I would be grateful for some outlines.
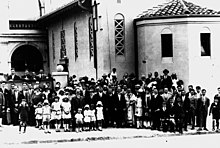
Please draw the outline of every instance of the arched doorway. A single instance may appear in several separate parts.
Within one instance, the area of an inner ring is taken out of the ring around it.
[[[43,58],[41,54],[37,48],[33,46],[29,45],[25,45],[18,47],[13,53],[11,59],[11,67],[16,69],[14,70],[17,71],[21,72],[26,70],[27,68],[30,71],[38,72],[39,70],[43,68]]]

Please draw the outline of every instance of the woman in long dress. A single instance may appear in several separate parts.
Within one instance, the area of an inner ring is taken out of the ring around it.
[[[135,125],[135,115],[134,117],[135,111],[135,102],[137,98],[136,97],[133,93],[132,94],[130,87],[129,89],[128,87],[127,92],[125,95],[126,102],[127,108],[127,125],[130,127]]]

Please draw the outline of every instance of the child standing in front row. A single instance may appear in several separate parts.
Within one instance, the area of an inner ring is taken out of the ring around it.
[[[40,101],[37,105],[37,108],[35,110],[35,116],[36,124],[36,128],[39,128],[40,130],[43,129],[42,125],[43,113],[42,115],[43,111],[41,102]]]
[[[26,131],[26,129],[28,118],[28,112],[29,108],[27,102],[26,104],[26,99],[22,99],[22,100],[19,106],[19,118],[20,122],[19,127],[19,135],[21,132],[21,128],[24,127],[23,133],[27,132]]]
[[[43,112],[42,111],[43,117],[43,121],[44,129],[45,131],[43,132],[48,133],[52,133],[49,131],[50,127],[50,123],[51,113],[51,109],[49,105],[49,101],[48,100],[44,100],[44,104],[42,108]]]
[[[83,118],[82,109],[80,108],[78,108],[78,111],[75,115],[76,129],[75,131],[78,132],[82,132]]]
[[[220,130],[219,129],[219,125],[220,113],[220,106],[218,98],[214,98],[214,101],[211,105],[209,115],[213,114],[212,115],[212,121],[213,119],[212,123],[213,121],[212,126],[213,129],[211,130],[215,131],[215,127],[216,127],[216,131]]]
[[[85,105],[83,115],[84,113],[84,129],[85,131],[89,131],[90,129],[89,125],[90,127],[90,119],[91,113],[89,105],[87,105],[89,104]]]
[[[102,131],[102,123],[104,119],[103,112],[103,106],[101,101],[98,101],[96,107],[96,114],[97,122],[98,130],[101,131]]]
[[[96,131],[96,111],[94,106],[96,105],[92,104],[91,105],[91,109],[90,112],[91,110],[90,119],[90,129],[94,131]]]

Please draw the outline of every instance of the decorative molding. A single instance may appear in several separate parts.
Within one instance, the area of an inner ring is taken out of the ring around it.
[[[116,13],[114,22],[115,26],[115,54],[118,55],[124,55],[125,53],[125,27],[124,16],[121,14],[117,14]]]
[[[78,33],[76,23],[75,21],[74,26],[74,36],[75,50],[75,62],[77,60],[78,56]]]
[[[21,29],[40,29],[40,27],[38,26],[36,21],[21,21],[17,20],[19,21],[14,20],[10,20],[9,23],[9,28],[10,30]]]
[[[60,56],[62,60],[65,56],[66,58],[66,47],[65,34],[65,30],[63,30],[60,32],[61,38],[61,45]]]
[[[90,60],[94,55],[94,35],[93,24],[93,20],[91,16],[89,19],[89,44],[90,56]]]

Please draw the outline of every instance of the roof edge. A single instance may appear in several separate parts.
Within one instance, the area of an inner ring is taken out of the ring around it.
[[[71,1],[71,2],[64,5],[44,15],[36,19],[36,21],[41,22],[43,22],[50,19],[51,18],[55,17],[57,15],[61,14],[66,11],[68,11],[68,10],[73,8],[73,7],[77,6],[81,7],[82,2],[81,1],[83,0],[75,0]],[[84,3],[89,2],[86,0],[84,0],[83,4]]]
[[[170,19],[179,18],[194,17],[220,17],[220,13],[219,15],[206,15],[192,14],[187,14],[183,15],[179,15],[167,16],[163,16],[149,17],[137,18],[133,20],[137,22],[138,21],[148,20],[163,19]]]

